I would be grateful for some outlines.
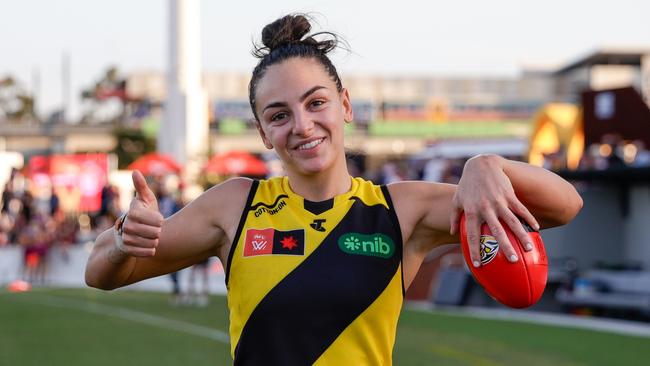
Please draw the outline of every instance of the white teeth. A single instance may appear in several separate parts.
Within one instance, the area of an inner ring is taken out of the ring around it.
[[[310,149],[320,144],[324,139],[322,137],[321,139],[315,140],[309,143],[304,144],[299,146],[298,148],[299,150],[303,150]]]

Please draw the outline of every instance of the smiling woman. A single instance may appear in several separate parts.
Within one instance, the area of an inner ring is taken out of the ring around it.
[[[156,199],[139,172],[133,172],[133,182],[137,193],[126,215],[118,220],[116,227],[99,235],[87,266],[86,281],[90,286],[111,289],[186,267],[216,255],[226,267],[231,347],[235,365],[345,365],[390,365],[404,292],[413,279],[425,256],[433,249],[445,243],[458,243],[459,216],[464,212],[470,255],[479,266],[479,227],[486,222],[510,261],[519,261],[500,220],[511,229],[527,251],[527,234],[518,217],[537,229],[567,223],[576,215],[583,202],[570,184],[546,170],[491,155],[478,156],[467,161],[459,186],[422,182],[405,182],[382,186],[348,174],[344,151],[343,125],[354,117],[349,96],[327,54],[337,46],[337,37],[329,32],[310,34],[311,24],[306,15],[285,15],[264,28],[261,43],[253,52],[260,60],[254,70],[249,87],[249,99],[264,146],[275,150],[284,164],[287,175],[266,180],[232,179],[212,188],[165,221],[158,210]]]

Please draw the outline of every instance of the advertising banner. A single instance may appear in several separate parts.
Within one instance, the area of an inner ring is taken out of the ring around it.
[[[58,195],[62,211],[91,212],[98,211],[101,206],[101,196],[102,188],[107,184],[108,166],[108,155],[101,153],[93,154],[75,154],[65,155],[35,156],[30,159],[28,167],[28,173],[31,178],[32,184],[31,190],[35,197],[48,197],[51,189]]]

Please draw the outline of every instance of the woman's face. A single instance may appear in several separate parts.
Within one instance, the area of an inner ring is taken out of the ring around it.
[[[345,164],[343,140],[343,121],[352,121],[352,110],[347,89],[339,93],[334,82],[319,62],[313,59],[292,58],[269,67],[259,82],[255,93],[257,114],[259,118],[259,132],[267,148],[274,148],[289,172],[307,175],[314,174],[330,168],[337,163]]]

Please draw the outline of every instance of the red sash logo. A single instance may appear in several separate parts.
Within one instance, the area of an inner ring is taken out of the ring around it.
[[[272,254],[273,248],[274,230],[272,227],[267,229],[248,229],[246,232],[246,236],[243,256],[246,257],[260,255],[267,255]]]

